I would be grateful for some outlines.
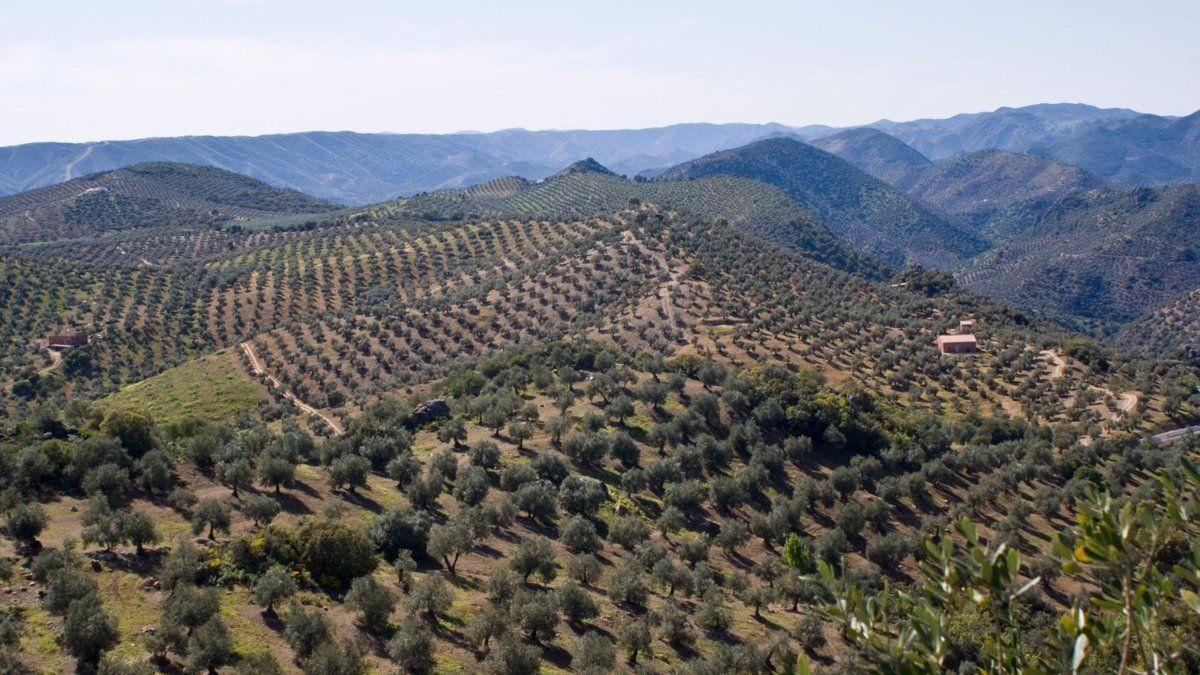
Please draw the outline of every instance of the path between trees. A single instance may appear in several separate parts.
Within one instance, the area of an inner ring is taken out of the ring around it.
[[[1041,354],[1051,360],[1053,364],[1051,370],[1049,377],[1050,380],[1056,380],[1062,378],[1066,367],[1065,361],[1053,350],[1042,350]]]
[[[39,375],[45,375],[55,370],[61,366],[64,361],[60,352],[52,348],[51,349],[47,343],[44,347],[48,354],[51,361],[51,364],[39,371]]]
[[[1128,392],[1118,395],[1111,390],[1099,387],[1093,388],[1113,397],[1117,402],[1117,409],[1126,414],[1134,412],[1139,400],[1138,393]],[[1044,350],[1039,353],[1052,362],[1049,380],[1053,381],[1062,378],[1067,364],[1054,350]]]
[[[321,419],[337,436],[345,432],[344,427],[332,416],[307,404],[300,399],[289,389],[285,388],[280,380],[266,371],[261,361],[251,345],[246,341],[239,345],[250,362],[253,374],[263,376],[270,382],[272,386],[283,391],[284,396],[300,409],[305,412]]]

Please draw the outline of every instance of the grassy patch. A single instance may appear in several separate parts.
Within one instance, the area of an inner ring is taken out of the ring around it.
[[[127,386],[98,402],[99,406],[109,409],[132,407],[143,409],[152,415],[159,424],[168,425],[190,419],[218,421],[232,418],[241,410],[255,408],[265,393],[262,387],[244,376],[238,366],[232,353],[227,350],[195,359],[145,380]]]
[[[121,642],[114,651],[114,655],[121,659],[130,659],[140,657],[145,651],[141,638],[143,629],[156,623],[160,615],[158,607],[148,598],[143,586],[147,579],[128,572],[112,571],[96,576],[100,586],[100,594],[104,607],[118,617]]]

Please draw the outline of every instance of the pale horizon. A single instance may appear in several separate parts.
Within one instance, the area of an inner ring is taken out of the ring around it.
[[[12,8],[0,33],[0,146],[45,142],[92,142],[179,136],[250,136],[317,131],[436,134],[513,129],[594,130],[637,129],[692,122],[856,126],[884,119],[902,121],[1064,101],[1164,115],[1186,115],[1200,108],[1200,45],[1190,34],[1200,20],[1200,6],[1183,2],[1156,3],[1153,11],[1109,2],[1011,3],[995,8],[936,1],[908,7],[855,2],[758,3],[732,11],[722,2],[611,3],[602,8],[563,7],[550,2],[528,2],[502,7],[476,1],[411,7],[368,1],[338,3],[226,0],[198,5],[123,0],[100,7],[76,1]]]
[[[813,126],[827,126],[837,131],[884,122],[902,123],[930,119],[943,119],[962,114],[985,114],[1003,108],[1017,109],[1037,105],[1093,105],[1085,102],[1069,101],[1039,102],[1020,105],[1002,105],[986,110],[960,111],[943,115],[901,119],[882,118],[851,124],[829,124],[821,122],[788,123],[774,120],[758,121],[733,120],[724,122],[696,121],[669,122],[646,127],[553,127],[543,128],[509,127],[493,129],[463,129],[452,131],[424,131],[333,129],[302,129],[239,134],[194,133],[118,138],[95,138],[75,140],[62,140],[54,139],[11,144],[7,146],[46,144],[77,144],[114,143],[168,138],[229,137],[252,138],[266,136],[317,133],[350,133],[359,134],[448,136],[453,135],[485,135],[513,131],[521,131],[530,133],[575,132],[618,132],[692,125],[724,125],[743,124],[764,126],[775,124],[797,129]],[[1126,106],[1092,106],[1107,109],[1130,109],[1140,113],[1179,118],[1191,113],[1161,113],[1130,108]]]

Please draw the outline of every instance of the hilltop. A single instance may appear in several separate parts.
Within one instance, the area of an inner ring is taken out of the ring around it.
[[[741,177],[724,176],[698,180],[650,181],[623,179],[593,160],[576,164],[545,181],[533,183],[513,176],[464,189],[433,192],[367,211],[380,214],[396,210],[407,215],[426,218],[562,218],[596,216],[622,209],[632,200],[659,204],[709,220],[722,219],[745,231],[804,254],[840,269],[878,278],[889,273],[884,265],[854,250],[852,246],[838,239],[822,222],[778,187]]]
[[[279,223],[291,217],[331,212],[338,206],[293,190],[276,188],[242,175],[216,168],[170,163],[142,163],[111,171],[102,172],[13,196],[0,198],[0,242],[40,241],[87,236],[128,229],[194,225],[211,226],[229,222]]]
[[[931,163],[924,155],[896,138],[871,127],[862,127],[848,130],[823,138],[810,141],[811,145],[841,158],[881,180],[902,190],[907,190],[908,186],[924,173]]]
[[[708,178],[719,176],[738,176],[777,186],[823,221],[835,233],[861,250],[893,263],[914,262],[933,267],[952,267],[987,249],[986,242],[911,199],[891,186],[827,152],[790,138],[772,138],[687,162],[665,172],[655,180],[661,181]]]
[[[910,197],[934,206],[970,227],[993,243],[1000,244],[1020,236],[1035,225],[1046,212],[1063,199],[1080,192],[1110,193],[1112,189],[1100,178],[1082,169],[1047,158],[998,150],[982,150],[942,161],[925,168],[920,175],[909,181],[905,191]]]

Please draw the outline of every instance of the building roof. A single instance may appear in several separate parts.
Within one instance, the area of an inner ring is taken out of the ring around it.
[[[84,335],[83,333],[73,328],[67,328],[54,335],[54,337],[75,337]]]
[[[971,344],[976,343],[976,337],[972,334],[949,334],[945,335],[937,335],[937,342],[940,344]]]

